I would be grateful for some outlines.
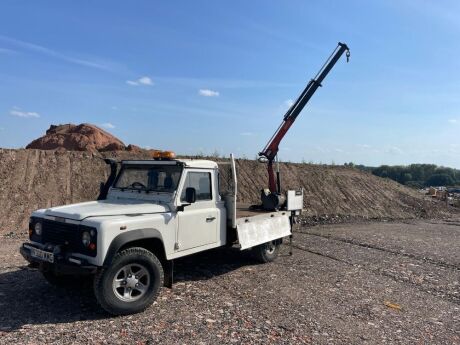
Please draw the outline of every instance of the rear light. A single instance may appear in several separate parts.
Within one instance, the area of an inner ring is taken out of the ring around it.
[[[96,244],[94,243],[90,243],[89,245],[89,249],[94,251],[96,248]]]

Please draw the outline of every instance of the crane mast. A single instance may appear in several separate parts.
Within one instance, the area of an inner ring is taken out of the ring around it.
[[[350,55],[349,47],[344,43],[339,42],[338,45],[322,67],[313,79],[311,79],[303,91],[294,103],[290,107],[284,116],[282,122],[274,134],[261,152],[259,152],[259,158],[267,160],[268,165],[267,165],[269,181],[269,189],[271,194],[281,194],[279,175],[277,177],[277,182],[275,182],[275,176],[273,168],[273,163],[279,151],[279,145],[289,129],[305,106],[321,84],[322,82],[343,54],[346,51],[347,63]]]

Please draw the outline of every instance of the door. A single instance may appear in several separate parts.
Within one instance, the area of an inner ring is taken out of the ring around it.
[[[212,185],[212,176],[211,172],[205,171],[197,171],[189,170],[186,175],[181,194],[181,202],[185,202],[185,192],[186,188],[191,187],[195,188],[196,192],[196,202],[184,208],[184,211],[178,213],[178,250],[180,251],[194,248],[217,242],[218,218],[218,213],[215,201],[215,194]]]

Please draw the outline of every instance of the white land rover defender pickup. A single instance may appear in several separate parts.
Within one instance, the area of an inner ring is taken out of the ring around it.
[[[62,285],[81,280],[84,274],[93,280],[94,292],[100,305],[109,313],[117,315],[134,313],[144,310],[155,300],[162,286],[172,286],[174,259],[224,245],[236,246],[243,250],[251,248],[261,262],[269,262],[277,257],[282,238],[291,235],[292,224],[302,208],[303,191],[288,191],[286,205],[282,210],[262,211],[236,206],[237,189],[236,168],[232,155],[227,166],[231,172],[228,179],[230,188],[224,194],[220,189],[218,164],[212,161],[200,160],[173,159],[172,154],[168,153],[158,159],[146,160],[128,160],[118,163],[112,160],[106,160],[111,166],[111,173],[97,201],[86,202],[38,210],[31,215],[29,226],[30,242],[24,243],[20,249],[21,254],[29,261],[32,267],[37,267],[51,284]]]

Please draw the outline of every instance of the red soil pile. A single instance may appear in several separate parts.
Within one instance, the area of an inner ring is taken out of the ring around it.
[[[51,125],[45,135],[33,141],[25,147],[29,149],[54,150],[59,149],[69,151],[88,151],[92,152],[99,151],[114,151],[125,150],[126,148],[125,144],[120,140],[114,136],[96,126],[85,123],[78,125],[71,124],[57,125]]]

